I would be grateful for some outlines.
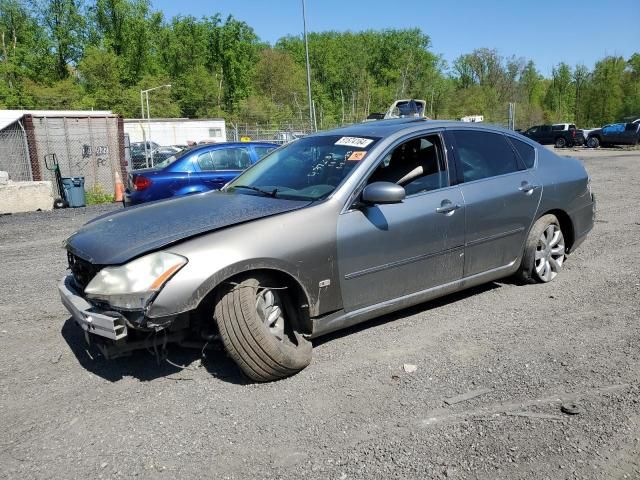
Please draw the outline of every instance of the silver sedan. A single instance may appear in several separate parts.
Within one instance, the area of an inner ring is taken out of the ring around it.
[[[313,338],[400,309],[479,284],[514,275],[523,283],[552,281],[562,270],[566,257],[581,244],[594,224],[595,202],[586,171],[579,160],[561,157],[514,132],[483,125],[410,118],[366,123],[304,137],[272,152],[219,191],[143,205],[95,219],[70,237],[66,244],[71,272],[59,285],[62,300],[79,326],[109,357],[137,348],[165,346],[167,342],[219,339],[245,374],[255,381],[268,381],[295,374],[311,362]]]

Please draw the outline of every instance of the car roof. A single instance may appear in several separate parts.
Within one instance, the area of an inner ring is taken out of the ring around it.
[[[212,148],[212,147],[219,148],[224,148],[243,147],[251,145],[256,146],[278,147],[279,145],[274,143],[266,142],[221,142],[219,143],[211,143],[196,145],[189,148],[189,152],[192,152]]]
[[[386,137],[404,131],[408,133],[427,128],[459,128],[483,130],[487,130],[501,133],[516,133],[502,127],[485,123],[466,122],[447,120],[430,120],[423,118],[401,118],[366,122],[338,128],[313,134],[315,136],[337,135],[352,136]]]

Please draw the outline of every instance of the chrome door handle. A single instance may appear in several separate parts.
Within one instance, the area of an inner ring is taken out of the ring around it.
[[[451,213],[460,208],[461,208],[461,205],[449,203],[437,208],[436,207],[436,212],[446,214]]]
[[[523,183],[518,189],[524,193],[528,194],[532,192],[539,186],[535,185],[529,184],[527,183]]]

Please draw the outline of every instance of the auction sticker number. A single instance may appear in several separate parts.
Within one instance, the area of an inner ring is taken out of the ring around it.
[[[362,160],[365,156],[367,152],[365,151],[355,151],[350,153],[349,158],[348,156],[347,161],[358,161]]]
[[[371,139],[356,137],[343,137],[336,141],[335,145],[349,146],[352,147],[365,148],[374,141]]]

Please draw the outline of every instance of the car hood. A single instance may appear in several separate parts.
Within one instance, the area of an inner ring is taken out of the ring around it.
[[[162,248],[179,241],[198,235],[245,222],[302,208],[310,204],[310,201],[297,201],[243,194],[216,191],[150,203],[124,209],[101,216],[89,222],[67,239],[66,248],[76,255],[92,263],[100,265],[115,265],[124,263],[142,254]]]

